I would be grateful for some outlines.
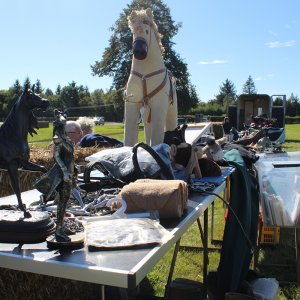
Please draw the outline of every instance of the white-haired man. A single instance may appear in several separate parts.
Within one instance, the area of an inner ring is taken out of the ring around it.
[[[75,121],[70,121],[72,120],[68,121],[67,122],[65,126],[65,130],[68,137],[70,138],[74,145],[78,144],[78,143],[81,139],[83,137],[83,133],[81,127],[79,123]]]

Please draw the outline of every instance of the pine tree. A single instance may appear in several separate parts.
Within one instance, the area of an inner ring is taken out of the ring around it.
[[[254,81],[253,80],[251,76],[250,74],[247,80],[243,86],[243,90],[242,90],[244,94],[256,94],[257,92]]]
[[[61,87],[59,84],[56,89],[56,90],[55,94],[58,95],[60,95],[61,91]]]
[[[39,79],[37,79],[35,85],[35,93],[39,94],[43,92],[43,89],[41,83]]]
[[[80,101],[77,85],[76,87],[76,82],[72,81],[69,85],[62,88],[60,95],[60,100],[64,107],[65,108],[78,107],[79,105],[79,99]]]
[[[225,105],[227,105],[230,103],[234,102],[236,97],[236,89],[234,83],[227,78],[222,84],[220,87],[219,92],[219,93],[216,97],[217,103],[221,105],[227,104]]]
[[[23,85],[23,89],[30,89],[31,87],[31,83],[29,77],[27,76],[24,81]]]

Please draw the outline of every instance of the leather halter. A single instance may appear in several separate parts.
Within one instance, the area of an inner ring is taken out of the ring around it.
[[[165,68],[163,68],[145,75],[142,74],[136,71],[132,70],[131,73],[132,74],[138,77],[142,80],[143,90],[143,96],[142,101],[144,104],[145,105],[149,105],[149,100],[160,91],[162,90],[165,85],[167,81],[167,69]],[[146,80],[152,77],[160,74],[165,72],[165,75],[163,81],[153,90],[149,93],[148,94],[147,86],[147,82]],[[151,122],[151,109],[150,107],[150,112],[147,121],[148,123]]]

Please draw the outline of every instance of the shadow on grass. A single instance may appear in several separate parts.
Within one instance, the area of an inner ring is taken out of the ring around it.
[[[300,140],[285,140],[285,143],[300,143]]]

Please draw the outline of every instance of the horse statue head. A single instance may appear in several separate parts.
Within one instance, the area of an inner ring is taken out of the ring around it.
[[[38,127],[37,120],[33,113],[33,109],[38,108],[46,110],[50,102],[34,92],[34,86],[32,90],[26,87],[19,99],[15,103],[3,124],[0,128],[0,167],[7,169],[13,189],[17,197],[19,208],[24,211],[24,216],[29,217],[30,213],[26,211],[22,202],[21,197],[20,186],[18,174],[18,168],[22,168],[26,170],[46,172],[46,169],[42,166],[37,165],[29,161],[30,149],[28,143],[28,133],[32,135]]]
[[[153,19],[153,15],[151,9],[147,8],[146,10],[141,10],[139,11],[135,10],[131,12],[130,16],[128,16],[128,25],[132,32],[133,36],[133,46],[132,48],[134,57],[139,60],[142,60],[146,58],[150,47],[154,42],[153,39],[156,41],[162,56],[164,53],[164,48],[161,42],[162,35],[158,32],[158,28],[156,24]]]
[[[146,144],[153,146],[163,142],[164,136],[164,131],[170,131],[175,129],[177,124],[177,99],[176,94],[175,79],[170,71],[166,68],[163,57],[164,49],[161,42],[162,36],[158,31],[157,25],[154,20],[151,8],[144,10],[133,10],[128,17],[128,25],[131,30],[133,37],[133,42],[132,47],[133,55],[130,75],[126,87],[124,94],[125,108],[125,118],[124,141],[124,146],[132,146],[138,142],[138,124],[142,119],[144,123],[145,140]]]

